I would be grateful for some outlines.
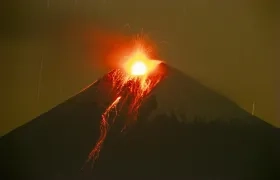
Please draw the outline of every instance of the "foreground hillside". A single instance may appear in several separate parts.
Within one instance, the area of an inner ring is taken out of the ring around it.
[[[52,179],[136,179],[212,179],[276,179],[279,174],[280,151],[279,140],[279,130],[264,123],[243,123],[247,122],[254,122],[255,117],[248,117],[252,120],[233,119],[229,122],[218,120],[211,123],[207,123],[200,119],[187,124],[179,122],[173,114],[157,116],[153,121],[145,121],[146,117],[157,107],[156,99],[153,97],[142,107],[140,119],[136,125],[124,133],[119,133],[118,123],[110,132],[99,157],[93,167],[91,163],[84,165],[88,155],[99,135],[99,119],[102,112],[97,109],[94,114],[91,109],[83,108],[83,112],[74,111],[75,107],[68,109],[60,109],[63,113],[63,117],[57,112],[44,118],[53,118],[49,122],[39,119],[35,122],[0,139],[1,153],[1,179]],[[124,117],[120,114],[116,122],[120,122]],[[91,103],[90,107],[95,106]],[[63,121],[58,118],[62,117]]]

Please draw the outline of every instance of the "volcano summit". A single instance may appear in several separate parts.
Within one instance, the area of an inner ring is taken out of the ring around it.
[[[0,139],[1,169],[0,179],[61,179],[162,179],[275,179],[279,174],[280,151],[279,142],[279,130],[256,117],[246,112],[228,99],[205,87],[181,72],[161,62],[152,73],[144,78],[127,77],[122,69],[117,69],[110,72],[78,94],[24,125],[7,134]],[[142,65],[138,64],[140,68],[135,75],[142,75],[146,70]]]

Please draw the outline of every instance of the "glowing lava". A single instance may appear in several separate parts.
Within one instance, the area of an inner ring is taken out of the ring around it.
[[[104,141],[107,135],[107,133],[110,127],[109,121],[108,123],[109,117],[109,113],[113,110],[115,109],[116,111],[116,107],[119,102],[121,98],[122,97],[117,97],[115,101],[108,107],[102,115],[102,117],[100,125],[100,136],[94,148],[90,153],[89,155],[89,159],[93,159],[95,161],[98,157]],[[115,115],[112,119],[112,122],[113,124],[116,117]]]
[[[105,111],[102,116],[100,127],[100,136],[95,146],[89,155],[88,160],[92,160],[95,161],[98,157],[101,149],[111,125],[114,123],[116,116],[116,113],[114,117],[109,117],[109,114],[112,110],[125,112],[127,119],[121,132],[135,123],[137,119],[140,106],[144,99],[154,88],[158,84],[162,78],[164,74],[156,68],[161,61],[150,60],[148,55],[141,46],[136,46],[135,50],[130,55],[126,57],[125,62],[121,68],[113,71],[109,73],[107,77],[112,85],[112,96],[117,98],[113,98],[113,102]]]
[[[126,57],[126,61],[123,66],[124,70],[126,71],[128,75],[135,76],[142,76],[150,74],[153,70],[154,71],[159,62],[160,61],[151,60],[148,55],[143,48],[139,47],[137,47],[135,51],[133,51],[130,55]]]
[[[131,74],[136,76],[141,75],[145,75],[147,73],[147,69],[146,64],[140,61],[139,62],[135,62],[132,66],[131,70]]]

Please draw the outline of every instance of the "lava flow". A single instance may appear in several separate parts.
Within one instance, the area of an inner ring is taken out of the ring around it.
[[[108,131],[110,127],[109,124],[108,120],[109,118],[109,113],[115,108],[116,111],[116,106],[119,102],[121,98],[122,97],[118,97],[105,111],[102,115],[102,117],[100,125],[100,136],[94,148],[88,156],[94,160],[96,160],[97,159],[103,143],[106,137]],[[112,120],[113,122],[111,123],[113,123],[116,117],[115,115]]]
[[[98,157],[103,144],[106,138],[108,131],[113,124],[117,114],[113,117],[109,117],[109,113],[113,110],[117,111],[121,111],[121,110],[125,112],[128,120],[126,121],[122,131],[127,128],[137,120],[139,108],[143,100],[154,88],[159,82],[162,78],[163,73],[159,72],[158,68],[159,61],[149,59],[148,55],[141,46],[137,46],[133,52],[129,55],[125,61],[122,68],[115,70],[108,74],[108,78],[109,78],[113,88],[113,94],[115,98],[113,102],[105,111],[102,116],[100,127],[100,136],[95,146],[89,155],[88,160],[92,160],[95,161]],[[124,110],[122,108],[124,104],[128,105],[128,109]]]

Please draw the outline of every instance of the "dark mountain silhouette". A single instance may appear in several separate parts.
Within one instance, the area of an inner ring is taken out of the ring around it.
[[[94,146],[99,136],[99,127],[101,115],[114,97],[112,85],[109,79],[109,73],[80,93],[24,125],[3,136],[0,141],[1,167],[0,178],[5,180],[14,179],[27,179],[31,180],[76,179],[278,179],[280,170],[279,165],[280,161],[279,130],[246,112],[227,99],[210,90],[176,70],[163,64],[159,68],[167,72],[167,76],[144,101],[140,110],[137,123],[124,133],[120,133],[120,128],[123,124],[123,120],[127,118],[125,113],[119,112],[116,122],[110,131],[103,147],[99,158],[92,168],[91,162],[85,164],[89,153]]]

